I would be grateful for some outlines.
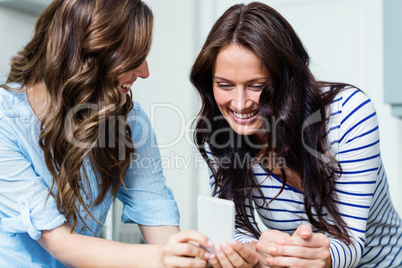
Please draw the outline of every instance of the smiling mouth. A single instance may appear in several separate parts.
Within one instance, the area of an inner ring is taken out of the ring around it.
[[[121,85],[120,86],[124,89],[130,90],[133,84],[134,83],[125,83]]]
[[[254,117],[257,113],[258,115],[259,110],[256,110],[249,113],[237,113],[232,110],[232,114],[236,117],[240,119],[248,119]]]
[[[121,85],[120,86],[122,89],[122,93],[124,94],[128,94],[130,91],[133,84],[134,83],[124,83]]]

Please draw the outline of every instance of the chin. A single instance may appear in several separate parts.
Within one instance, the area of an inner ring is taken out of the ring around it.
[[[239,135],[246,135],[248,136],[253,135],[257,133],[257,130],[253,128],[254,129],[249,129],[245,128],[247,129],[242,128],[244,129],[236,128],[231,128]]]
[[[126,102],[126,96],[124,96],[126,95],[122,96],[119,104],[120,107],[124,105]]]
[[[263,131],[261,123],[255,123],[246,126],[244,125],[234,124],[230,124],[231,127],[237,134],[242,135],[248,135],[248,136],[256,134],[259,132]]]

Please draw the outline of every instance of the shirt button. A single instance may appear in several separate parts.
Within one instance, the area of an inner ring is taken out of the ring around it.
[[[89,215],[88,214],[85,216],[85,220],[88,220],[89,219]]]
[[[25,208],[26,206],[27,205],[23,202],[23,204],[22,202],[20,206],[22,207],[20,208]]]
[[[89,199],[90,197],[88,193],[86,196],[86,199]]]
[[[84,228],[83,226],[81,230],[84,232],[87,230],[87,227],[84,226]]]

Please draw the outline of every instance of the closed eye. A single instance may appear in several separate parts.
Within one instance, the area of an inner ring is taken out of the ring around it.
[[[252,85],[249,87],[253,90],[258,91],[263,90],[263,89],[265,86],[265,84],[255,84],[257,85]]]
[[[232,88],[232,85],[224,83],[217,83],[217,87],[223,89],[227,90]]]

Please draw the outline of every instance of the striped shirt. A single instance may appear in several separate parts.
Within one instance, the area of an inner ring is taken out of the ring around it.
[[[330,237],[330,251],[332,259],[332,267],[402,267],[402,235],[401,220],[392,203],[384,167],[381,160],[379,140],[379,130],[376,113],[372,101],[363,93],[353,87],[342,91],[336,96],[330,106],[328,129],[328,136],[332,153],[342,166],[342,174],[336,182],[337,203],[342,217],[348,227],[352,244],[348,246],[341,241]],[[268,206],[261,207],[263,201],[256,188],[252,193],[253,201],[261,221],[269,228],[292,234],[300,224],[309,223],[304,207],[303,193],[287,184],[282,193]],[[268,202],[276,196],[282,187],[282,180],[274,175],[267,176],[267,170],[256,163],[253,167],[255,178]],[[245,243],[257,240],[250,235],[237,232],[234,238]],[[255,225],[252,219],[253,210],[249,208],[247,213],[251,222]],[[334,223],[328,215],[324,214],[324,218],[329,222]],[[210,180],[210,186],[214,187],[214,179],[211,175]],[[208,153],[213,162],[213,157]],[[313,232],[317,230],[313,226]]]

